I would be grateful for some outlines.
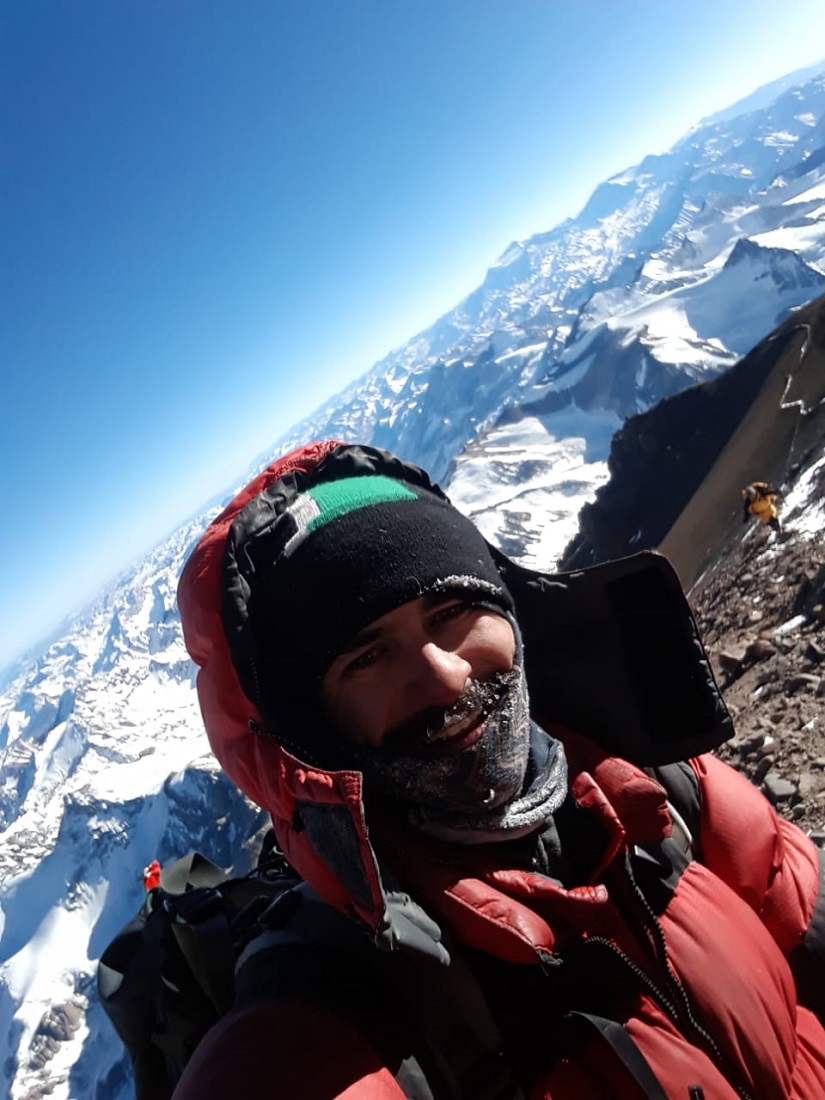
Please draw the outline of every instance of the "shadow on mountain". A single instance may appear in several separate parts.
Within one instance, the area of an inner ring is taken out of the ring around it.
[[[657,548],[671,559],[686,589],[690,589],[700,575],[742,531],[742,487],[756,478],[786,488],[792,485],[797,472],[825,445],[825,296],[799,310],[721,377],[685,390],[644,413],[628,419],[613,440],[609,461],[611,479],[581,511],[579,532],[566,548],[559,568],[569,571],[650,548]]]

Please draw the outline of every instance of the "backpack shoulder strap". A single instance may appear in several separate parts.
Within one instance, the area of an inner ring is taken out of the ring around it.
[[[265,926],[240,956],[235,980],[238,1006],[265,998],[294,998],[322,1004],[359,1022],[386,1058],[405,1094],[427,1100],[433,1096],[447,1100],[520,1100],[522,1095],[505,1059],[501,1034],[482,989],[462,953],[450,948],[450,965],[445,965],[428,956],[379,949],[361,928],[319,899],[305,882],[295,888],[288,917],[280,922],[261,920]]]
[[[615,1021],[583,1012],[573,1012],[567,1018],[572,1025],[578,1025],[584,1030],[593,1029],[603,1041],[607,1043],[634,1082],[640,1087],[642,1096],[649,1100],[668,1100],[668,1095],[645,1057],[625,1027]]]
[[[686,760],[674,763],[645,769],[647,773],[657,780],[665,789],[673,828],[673,840],[686,855],[693,857],[698,853],[700,840],[701,802],[699,782],[696,773]]]

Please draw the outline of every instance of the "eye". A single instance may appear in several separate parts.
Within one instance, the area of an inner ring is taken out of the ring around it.
[[[477,604],[465,600],[456,600],[436,608],[431,619],[432,624],[436,625],[456,619],[467,613],[477,610]]]
[[[352,658],[348,660],[341,671],[341,675],[346,676],[370,667],[378,658],[378,651],[375,647],[371,647],[362,651]]]

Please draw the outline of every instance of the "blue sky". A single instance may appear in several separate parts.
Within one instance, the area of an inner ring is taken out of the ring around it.
[[[540,232],[577,213],[598,181],[672,144],[697,120],[822,55],[823,0],[690,0],[308,0],[71,0],[7,0],[0,13],[2,291],[0,299],[0,666],[20,653],[244,472],[252,460],[295,422],[470,293],[511,241]]]

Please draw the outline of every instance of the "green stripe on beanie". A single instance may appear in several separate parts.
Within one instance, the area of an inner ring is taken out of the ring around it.
[[[309,489],[307,495],[313,499],[319,508],[319,514],[308,523],[307,532],[313,531],[336,518],[356,509],[379,503],[400,500],[416,500],[416,495],[402,483],[380,475],[373,476],[353,477],[320,484]]]
[[[349,478],[320,483],[295,498],[280,522],[286,532],[286,521],[292,520],[292,531],[280,550],[280,556],[285,559],[293,556],[306,537],[338,519],[371,505],[401,501],[416,501],[416,494],[402,483],[381,475]]]

